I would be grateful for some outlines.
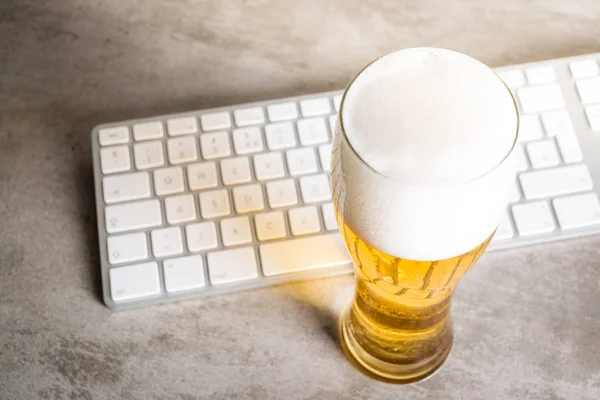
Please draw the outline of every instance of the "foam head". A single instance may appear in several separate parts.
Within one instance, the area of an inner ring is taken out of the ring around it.
[[[360,73],[347,89],[342,103],[333,161],[333,176],[336,205],[344,220],[356,234],[380,250],[399,257],[420,260],[436,260],[453,257],[474,248],[493,232],[505,207],[514,173],[511,153],[516,141],[518,118],[514,101],[508,89],[495,73],[479,61],[454,51],[429,48],[401,50],[376,60]]]

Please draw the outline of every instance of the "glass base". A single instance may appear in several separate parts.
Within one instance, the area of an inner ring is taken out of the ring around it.
[[[386,362],[374,357],[362,348],[355,339],[351,331],[348,327],[347,320],[349,313],[345,311],[342,315],[339,321],[339,325],[342,347],[346,356],[350,362],[371,377],[388,382],[401,384],[405,384],[420,381],[431,376],[441,367],[449,354],[452,346],[452,340],[447,341],[449,344],[443,348],[433,356],[415,363],[409,364],[397,364]]]

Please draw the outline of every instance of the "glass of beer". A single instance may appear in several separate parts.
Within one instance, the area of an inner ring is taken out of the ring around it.
[[[416,48],[391,53],[374,61],[363,69],[347,87],[343,96],[334,139],[332,163],[332,186],[337,222],[355,266],[355,295],[351,305],[339,320],[342,342],[348,356],[373,374],[386,380],[407,383],[425,378],[440,367],[450,352],[453,336],[450,314],[451,297],[459,280],[479,258],[489,243],[505,210],[515,177],[514,152],[518,137],[518,114],[515,102],[508,88],[494,72],[479,61],[454,51],[430,48]]]

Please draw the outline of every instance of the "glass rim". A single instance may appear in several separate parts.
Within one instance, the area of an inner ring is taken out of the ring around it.
[[[462,53],[453,50],[428,47],[415,47],[395,51],[384,54],[374,59],[359,70],[359,72],[353,77],[344,90],[341,98],[338,121],[342,138],[347,144],[350,149],[360,162],[374,173],[382,178],[409,186],[422,187],[448,187],[470,183],[474,182],[482,178],[495,171],[506,162],[516,148],[519,138],[520,117],[516,100],[510,89],[506,84],[494,70],[485,64],[474,58]],[[364,72],[380,60],[388,56],[397,52],[409,50],[416,50],[419,49],[434,49],[454,52],[470,58],[480,63],[490,70],[506,89],[513,103],[517,123],[513,142],[506,154],[497,164],[487,171],[473,178],[462,181],[445,184],[433,185],[416,184],[411,182],[408,182],[390,177],[373,168],[369,163],[364,160],[356,150],[348,138],[346,132],[343,121],[343,114],[346,97],[353,85]]]

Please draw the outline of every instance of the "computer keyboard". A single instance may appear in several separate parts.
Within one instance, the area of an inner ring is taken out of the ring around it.
[[[318,278],[352,272],[352,266],[337,228],[331,202],[329,170],[332,137],[342,92],[333,92],[99,125],[92,130],[93,157],[104,302],[111,308],[119,309],[185,298],[265,286],[295,280]],[[494,250],[583,236],[600,232],[600,93],[599,53],[506,67],[495,70],[515,94],[520,113],[519,172],[513,188],[509,205],[489,249]]]

